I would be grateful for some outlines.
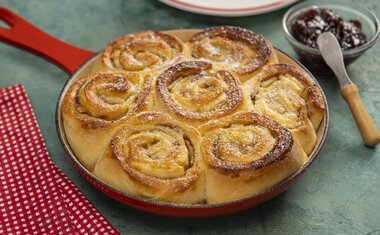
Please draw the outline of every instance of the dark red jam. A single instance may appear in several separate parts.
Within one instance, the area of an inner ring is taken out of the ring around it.
[[[306,12],[297,18],[293,23],[291,29],[293,37],[300,42],[310,47],[317,48],[316,40],[321,33],[326,32],[330,32],[334,34],[339,42],[342,49],[345,50],[359,46],[366,43],[366,37],[362,30],[360,21],[354,20],[344,21],[343,18],[334,11],[330,9],[322,8],[318,8]]]

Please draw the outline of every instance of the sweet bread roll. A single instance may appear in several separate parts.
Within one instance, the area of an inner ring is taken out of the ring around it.
[[[293,174],[304,164],[316,143],[316,134],[325,112],[324,101],[320,89],[307,72],[292,65],[279,64],[276,52],[272,46],[263,36],[242,28],[226,26],[208,28],[197,33],[187,31],[182,34],[173,31],[182,41],[171,35],[155,31],[145,31],[123,36],[110,42],[95,61],[91,74],[72,82],[62,101],[62,120],[67,141],[81,164],[103,182],[126,194],[148,199],[180,204],[208,204],[221,203],[253,196],[271,188]],[[291,62],[279,54],[282,62]]]
[[[151,112],[144,112],[129,120],[116,133],[106,150],[95,166],[93,173],[99,178],[122,192],[138,196],[155,200],[187,204],[204,202],[204,170],[199,148],[200,138],[199,132],[194,128],[171,119],[170,117],[161,113]]]
[[[248,103],[244,96],[241,84],[235,76],[226,70],[213,70],[213,64],[201,61],[186,61],[177,64],[169,68],[159,75],[156,82],[156,98],[155,109],[164,112],[169,113],[177,119],[192,125],[197,126],[208,121],[245,109]]]
[[[229,69],[243,81],[248,77],[260,70],[262,66],[274,63],[278,63],[277,55],[272,46],[263,36],[248,30],[242,28],[229,26],[218,26],[209,28],[197,33],[190,38],[188,43],[189,57],[196,60],[204,60],[214,64],[217,69]]]
[[[144,31],[133,34],[129,34],[116,39],[109,43],[102,52],[100,58],[95,63],[92,72],[105,71],[119,71],[140,72],[143,74],[151,74],[159,70],[163,70],[169,66],[177,62],[183,58],[183,43],[174,36],[156,31],[147,30],[149,31]]]
[[[66,93],[62,105],[62,114],[65,133],[71,147],[84,167],[90,170],[93,168],[99,156],[103,151],[119,125],[121,121],[134,114],[148,109],[152,104],[151,98],[152,78],[149,76],[143,77],[136,73],[130,73],[114,72],[112,73],[98,73],[83,77],[72,84]]]
[[[266,65],[262,71],[251,79],[244,83],[245,90],[251,101],[254,107],[254,111],[261,114],[269,117],[279,122],[291,131],[294,136],[301,144],[307,154],[311,154],[316,142],[316,132],[324,115],[325,108],[322,96],[318,87],[309,75],[304,71],[294,66],[285,64]]]
[[[202,135],[201,152],[205,162],[206,170],[206,197],[209,204],[226,202],[239,199],[257,194],[266,190],[282,181],[296,171],[308,159],[298,142],[294,140],[291,133],[279,123],[264,116],[251,112],[242,112],[203,125],[198,128]]]

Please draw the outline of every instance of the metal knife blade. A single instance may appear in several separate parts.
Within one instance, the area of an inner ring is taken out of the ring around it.
[[[323,32],[317,39],[317,44],[322,56],[326,63],[331,69],[334,73],[338,79],[341,88],[342,88],[353,83],[348,76],[345,69],[342,52],[339,43],[334,35],[330,32]]]

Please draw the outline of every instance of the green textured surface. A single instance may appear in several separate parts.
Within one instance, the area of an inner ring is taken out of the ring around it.
[[[122,234],[131,233],[205,233],[209,234],[228,233],[299,234],[380,234],[380,147],[368,148],[363,145],[360,135],[347,105],[340,95],[337,81],[332,77],[317,77],[327,97],[331,115],[330,130],[325,146],[311,167],[285,192],[267,203],[240,213],[224,217],[208,219],[180,219],[161,217],[136,210],[115,201],[96,189],[77,172],[66,156],[57,137],[55,127],[55,107],[60,91],[69,75],[59,68],[43,59],[0,42],[0,88],[23,83],[30,99],[52,160],[62,169],[96,207]],[[203,28],[216,25],[235,25],[250,29],[264,35],[273,45],[294,56],[294,53],[284,37],[281,28],[281,20],[286,9],[263,15],[238,18],[228,18],[197,15],[175,9],[153,0],[69,0],[65,1],[51,0],[1,0],[0,6],[9,8],[46,32],[66,42],[88,50],[99,51],[111,40],[121,35],[148,29],[163,30],[182,28]],[[375,123],[380,129],[380,43],[378,43],[347,69],[349,74],[359,89],[363,102]],[[374,11],[380,17],[380,0],[351,0],[351,2],[358,2]]]

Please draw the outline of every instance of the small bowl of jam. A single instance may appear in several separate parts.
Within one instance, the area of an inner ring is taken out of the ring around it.
[[[380,29],[379,22],[376,16],[369,10],[361,6],[343,1],[337,1],[311,0],[295,5],[286,12],[283,18],[282,24],[285,35],[299,57],[300,61],[312,72],[316,74],[325,75],[333,73],[325,63],[318,49],[316,42],[318,36],[324,32],[332,32],[338,40],[342,49],[343,56],[346,67],[359,57],[374,44],[379,35]]]

